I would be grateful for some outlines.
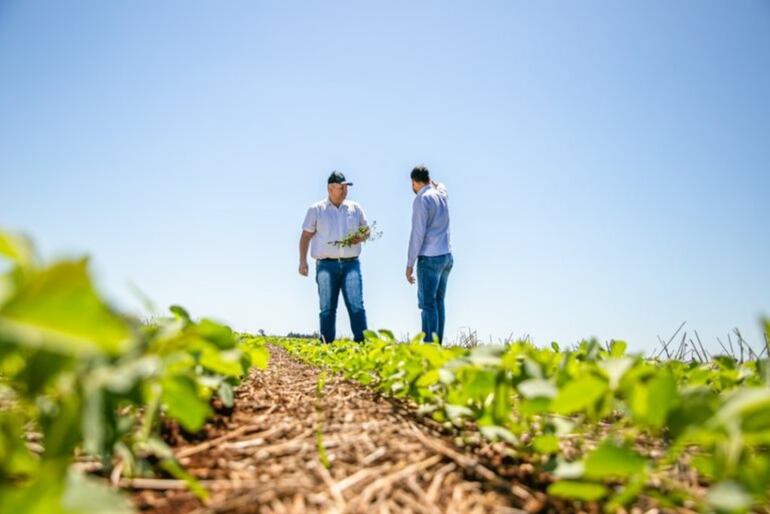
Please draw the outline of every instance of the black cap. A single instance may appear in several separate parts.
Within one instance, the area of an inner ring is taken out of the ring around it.
[[[345,176],[341,172],[337,171],[333,171],[328,179],[328,184],[339,184],[351,186],[354,184],[345,180]]]

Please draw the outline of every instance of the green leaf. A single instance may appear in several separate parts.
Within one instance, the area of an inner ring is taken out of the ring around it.
[[[421,344],[424,342],[425,334],[424,332],[420,332],[417,334],[411,339],[410,344],[414,345],[417,344]]]
[[[216,373],[231,377],[239,377],[244,374],[243,366],[241,362],[242,353],[237,349],[221,351],[212,345],[207,344],[203,348],[200,355],[200,364],[205,368]]]
[[[186,431],[194,433],[201,429],[211,412],[208,401],[201,399],[198,395],[195,382],[189,377],[182,375],[177,375],[166,378],[163,382],[162,403],[168,414],[179,422]]]
[[[0,307],[9,298],[14,295],[17,288],[17,284],[21,282],[22,278],[22,274],[17,270],[12,270],[11,272],[4,274],[0,274]]]
[[[455,380],[455,374],[451,371],[445,368],[439,368],[439,374],[440,382],[446,385],[452,384]]]
[[[717,413],[716,419],[724,425],[739,422],[744,432],[755,433],[770,430],[770,388],[748,388],[736,392]]]
[[[524,400],[519,403],[518,410],[525,416],[529,417],[538,414],[549,412],[550,408],[551,400],[544,397],[539,397],[529,400]]]
[[[93,380],[100,385],[102,385],[111,392],[122,394],[126,394],[141,381],[158,373],[162,365],[162,361],[158,356],[152,355],[147,355],[142,357],[125,361],[116,366],[112,366],[99,368],[94,372]]]
[[[717,355],[712,360],[719,365],[721,369],[726,370],[732,370],[736,369],[737,365],[737,361],[734,357],[730,356],[722,355]]]
[[[391,342],[395,342],[396,340],[394,333],[392,331],[385,329],[381,329],[378,331],[380,336],[382,336],[382,339]]]
[[[18,383],[16,387],[18,392],[30,398],[44,393],[45,389],[74,367],[76,359],[49,351],[32,349],[23,352],[23,367],[17,371],[16,379]]]
[[[517,386],[517,390],[523,397],[528,399],[539,398],[552,398],[556,397],[558,393],[558,389],[551,381],[543,379],[530,379],[520,382]]]
[[[630,504],[635,501],[644,490],[647,483],[648,478],[646,473],[642,473],[631,477],[625,485],[613,491],[612,498],[605,508],[605,512],[616,512],[621,511],[621,507]]]
[[[174,460],[174,453],[170,446],[162,439],[156,436],[151,436],[142,444],[142,450],[155,457],[160,460]]]
[[[629,402],[634,419],[639,423],[657,428],[663,427],[669,413],[677,404],[679,400],[675,378],[669,370],[662,370],[645,384],[635,385],[631,391]]]
[[[540,364],[528,356],[524,355],[521,359],[521,364],[525,372],[525,376],[529,378],[535,378],[540,379],[545,378],[542,367]]]
[[[231,328],[208,319],[203,319],[196,325],[195,330],[200,336],[214,344],[222,350],[227,350],[235,347],[236,341]]]
[[[28,266],[34,263],[36,259],[34,247],[31,241],[27,237],[20,235],[11,233],[0,229],[0,255],[4,256],[20,266]]]
[[[114,355],[125,352],[135,344],[129,325],[108,307],[96,293],[87,272],[87,260],[72,262],[62,262],[42,271],[30,273],[19,290],[0,309],[0,337],[24,346],[47,349],[52,352],[74,355],[83,355],[104,353]]]
[[[219,386],[217,393],[219,397],[227,408],[232,408],[234,404],[234,393],[233,388],[231,384],[227,382],[222,382]]]
[[[582,478],[584,474],[585,470],[584,462],[582,461],[567,462],[563,458],[559,457],[557,459],[557,466],[553,473],[556,478],[561,479],[567,479],[572,480]]]
[[[19,413],[2,410],[0,414],[0,483],[5,481],[7,477],[24,476],[33,472],[37,465],[37,461],[29,451],[24,443],[24,433],[22,423],[22,417]]]
[[[549,486],[547,490],[549,494],[556,496],[585,501],[596,501],[606,496],[609,492],[607,488],[602,485],[593,483],[573,481],[559,481]]]
[[[697,455],[692,458],[692,467],[698,471],[703,476],[711,481],[716,479],[718,471],[718,464],[713,455]]]
[[[479,427],[480,434],[490,441],[495,441],[502,440],[514,445],[518,444],[518,440],[514,434],[504,427],[496,425],[487,425]]]
[[[537,436],[533,441],[533,445],[536,450],[540,453],[547,454],[560,452],[559,438],[557,436],[550,434]]]
[[[270,356],[270,352],[266,347],[262,346],[258,346],[249,349],[248,352],[251,363],[252,366],[261,369],[265,369],[268,367]]]
[[[501,358],[506,349],[501,346],[478,346],[472,350],[468,358],[468,359],[473,365],[489,367],[499,367],[501,364]]]
[[[743,512],[749,509],[753,503],[752,497],[739,484],[732,482],[721,482],[713,487],[708,494],[707,501],[711,506],[719,510],[729,512]]]
[[[614,391],[618,388],[621,380],[625,374],[634,364],[634,359],[627,357],[621,357],[619,358],[614,358],[608,359],[599,363],[600,367],[604,370],[608,377],[610,389]]]
[[[560,390],[558,394],[552,401],[551,408],[555,413],[564,414],[570,414],[579,412],[592,407],[601,399],[608,389],[608,384],[607,382],[592,375],[587,375],[583,377],[569,382]]]
[[[61,496],[63,492],[63,485],[61,480],[57,480],[58,476],[48,476],[46,480],[42,477],[22,486],[0,485],[0,514],[67,514],[61,506]]]
[[[43,466],[29,482],[9,487],[0,487],[0,514],[113,514],[130,514],[134,512],[130,504],[118,493],[106,486],[75,471],[67,471],[59,462]]]
[[[681,400],[675,408],[671,410],[666,420],[666,430],[674,439],[684,434],[691,427],[704,425],[708,419],[712,417],[716,410],[719,404],[719,398],[716,393],[707,387],[703,386],[688,389],[683,391],[681,396]]]
[[[610,355],[615,358],[619,358],[624,356],[628,346],[626,342],[621,340],[613,340],[610,346]]]
[[[416,385],[420,387],[427,387],[437,383],[440,379],[439,370],[433,369],[421,375],[416,382]]]
[[[468,370],[468,376],[465,380],[464,389],[469,397],[478,401],[484,401],[488,396],[494,392],[497,380],[496,379],[497,373],[487,368],[472,368]]]
[[[192,322],[190,316],[187,310],[182,307],[178,305],[173,305],[169,307],[170,312],[177,318],[188,323]]]
[[[559,416],[550,416],[548,419],[548,423],[552,426],[554,433],[558,436],[564,436],[568,435],[572,433],[574,429],[576,424],[571,420],[567,418]]]
[[[612,477],[627,478],[644,471],[646,465],[646,461],[643,457],[632,450],[608,440],[605,440],[594,450],[585,457],[585,476],[590,479],[597,479],[601,480]]]
[[[78,472],[71,471],[68,475],[66,488],[60,503],[67,514],[102,514],[107,512],[117,514],[129,514],[135,511],[123,496],[105,485]]]
[[[96,456],[104,450],[106,434],[105,433],[109,428],[105,421],[105,415],[109,415],[105,410],[104,393],[102,389],[91,384],[85,384],[85,391],[84,406],[82,414],[82,427],[83,447],[86,452]]]
[[[467,407],[459,405],[446,404],[445,411],[447,416],[453,423],[458,424],[461,422],[463,417],[469,417],[469,418],[473,416],[473,411]]]
[[[422,358],[428,361],[431,367],[439,367],[443,365],[447,358],[446,351],[437,345],[419,343],[410,347],[413,351]]]
[[[82,417],[82,399],[80,394],[68,394],[63,396],[54,404],[41,408],[40,421],[45,443],[44,459],[65,461],[71,458],[72,453],[80,442],[82,437],[81,431]],[[41,402],[37,404],[42,407]]]

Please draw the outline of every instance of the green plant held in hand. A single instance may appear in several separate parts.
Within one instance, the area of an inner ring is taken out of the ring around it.
[[[375,221],[370,225],[362,226],[348,234],[341,240],[329,242],[329,244],[340,247],[350,247],[362,243],[373,241],[379,239],[382,235],[382,231],[377,231],[377,222]]]

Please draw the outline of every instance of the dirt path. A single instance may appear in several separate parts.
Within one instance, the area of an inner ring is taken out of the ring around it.
[[[221,417],[209,428],[206,441],[175,446],[175,452],[184,466],[211,491],[210,500],[204,505],[183,489],[169,489],[169,481],[127,481],[122,485],[134,489],[133,500],[141,510],[159,514],[174,513],[338,512],[499,513],[563,509],[545,506],[543,496],[499,478],[500,470],[476,455],[460,452],[453,447],[451,437],[440,433],[441,427],[403,407],[400,403],[383,398],[364,387],[328,376],[322,393],[318,392],[318,370],[290,358],[282,349],[273,348],[270,367],[264,371],[254,371],[237,392],[235,409],[230,417]]]

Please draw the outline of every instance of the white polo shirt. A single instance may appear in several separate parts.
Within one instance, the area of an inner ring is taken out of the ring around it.
[[[341,247],[330,243],[344,239],[348,234],[367,224],[367,220],[364,211],[358,203],[346,200],[337,208],[328,198],[310,206],[304,220],[302,230],[316,234],[311,240],[311,257],[315,259],[332,258],[343,258],[358,257],[361,252],[361,243],[349,247]]]

